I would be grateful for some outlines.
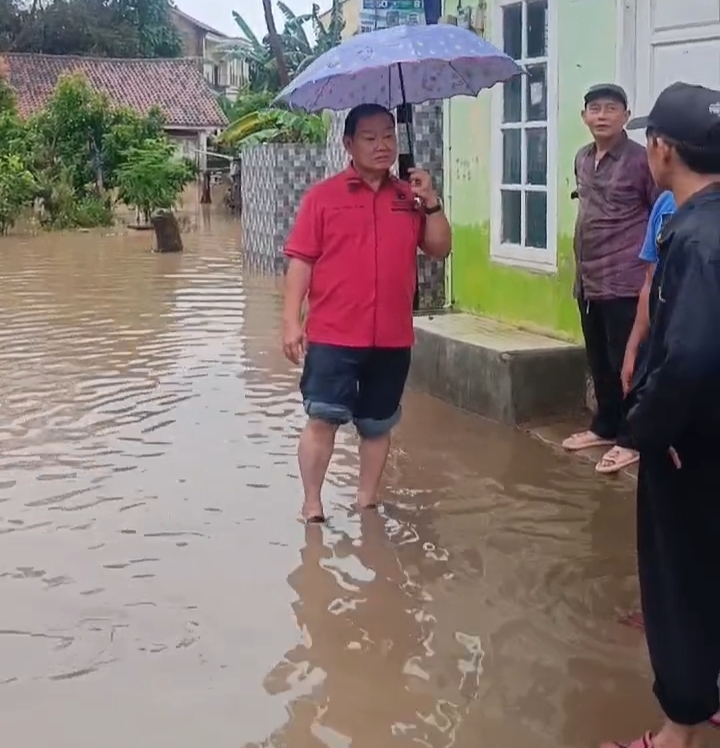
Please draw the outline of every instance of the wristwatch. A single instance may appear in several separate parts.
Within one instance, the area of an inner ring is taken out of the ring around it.
[[[443,211],[443,207],[442,200],[438,199],[437,203],[434,207],[430,208],[425,208],[424,211],[426,215],[432,215]]]

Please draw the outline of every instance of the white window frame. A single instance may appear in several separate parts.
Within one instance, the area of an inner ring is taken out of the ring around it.
[[[558,52],[557,48],[559,0],[548,0],[548,11],[547,54],[545,58],[522,59],[517,62],[522,65],[545,62],[546,66],[547,86],[547,120],[544,124],[547,130],[547,184],[543,186],[523,185],[523,191],[547,191],[547,247],[543,249],[502,242],[502,213],[501,190],[503,170],[503,129],[508,129],[508,125],[503,123],[503,87],[500,83],[491,90],[491,245],[490,249],[491,259],[496,262],[549,273],[557,272],[557,189],[558,167],[557,158],[558,122]],[[491,13],[491,34],[493,44],[503,50],[503,7],[520,4],[521,0],[492,0]],[[526,44],[526,0],[523,0],[523,51]],[[521,150],[521,175],[525,172],[526,150],[523,139]],[[525,121],[526,96],[522,96],[522,116],[517,128],[522,129]],[[524,236],[525,202],[523,198],[521,205],[521,230]],[[532,121],[535,126],[544,123]]]

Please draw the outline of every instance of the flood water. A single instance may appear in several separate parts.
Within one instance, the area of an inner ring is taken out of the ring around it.
[[[359,517],[350,508],[356,471],[353,434],[342,434],[326,492],[329,526],[306,528],[296,520],[301,500],[294,450],[303,421],[296,372],[283,358],[278,343],[279,294],[274,280],[244,271],[239,226],[218,214],[200,213],[182,256],[151,254],[148,234],[54,234],[0,239],[0,717],[7,748],[218,748],[271,747],[590,748],[607,738],[634,737],[656,719],[642,634],[616,623],[618,612],[635,606],[634,503],[629,482],[598,479],[591,465],[556,453],[531,437],[464,414],[424,396],[410,392],[391,458],[381,515]]]

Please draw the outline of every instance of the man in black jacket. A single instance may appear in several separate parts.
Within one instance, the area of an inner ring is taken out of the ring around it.
[[[702,724],[712,720],[719,708],[718,679],[720,672],[720,595],[716,594],[720,571],[720,299],[720,92],[676,82],[660,94],[649,116],[630,124],[646,128],[649,163],[659,188],[672,190],[678,209],[665,225],[658,242],[659,260],[651,291],[651,328],[646,358],[628,398],[628,425],[640,453],[637,505],[639,579],[649,652],[655,679],[654,692],[667,718],[664,727],[654,736],[650,732],[627,748],[700,748]]]

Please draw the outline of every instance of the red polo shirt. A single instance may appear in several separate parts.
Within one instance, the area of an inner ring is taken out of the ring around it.
[[[424,229],[424,214],[416,208],[410,185],[391,176],[375,193],[351,166],[345,171],[314,186],[305,195],[285,248],[285,256],[305,261],[313,265],[308,297],[309,309],[306,330],[308,342],[351,347],[377,347],[398,348],[411,347],[414,341],[412,308],[416,281],[416,254]]]

